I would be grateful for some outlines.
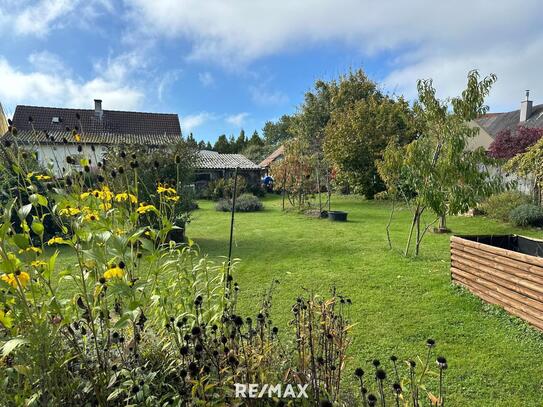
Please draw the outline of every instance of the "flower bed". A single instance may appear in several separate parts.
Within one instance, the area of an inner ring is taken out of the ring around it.
[[[515,235],[503,236],[452,236],[451,241],[451,274],[453,282],[463,286],[482,299],[488,302],[502,307],[510,313],[523,319],[539,329],[543,330],[543,241]]]

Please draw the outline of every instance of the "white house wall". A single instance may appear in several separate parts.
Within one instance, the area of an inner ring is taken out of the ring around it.
[[[78,162],[80,157],[85,157],[91,160],[92,164],[91,166],[95,166],[97,162],[103,159],[104,155],[107,151],[107,147],[103,145],[94,145],[95,151],[93,152],[90,145],[82,145],[82,150],[80,153],[77,149],[77,145],[73,144],[56,144],[52,145],[41,145],[36,148],[38,155],[38,161],[40,165],[47,168],[51,168],[54,173],[58,176],[62,176],[62,168],[69,168],[66,159],[69,155]]]

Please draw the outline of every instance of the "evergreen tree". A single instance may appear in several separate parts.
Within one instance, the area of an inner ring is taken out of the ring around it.
[[[240,132],[240,133],[235,143],[235,147],[233,152],[238,153],[242,152],[245,148],[247,145],[247,140],[245,136],[245,132],[242,128]]]
[[[248,139],[247,145],[250,146],[263,146],[264,144],[263,140],[260,137],[257,130],[256,129],[249,140]]]
[[[211,150],[209,151],[213,150],[213,147],[209,141],[208,141],[206,145],[205,144],[205,149],[207,150]]]
[[[223,135],[220,135],[215,144],[213,148],[213,150],[219,153],[227,153],[230,151],[230,147],[229,142],[225,134],[221,134]]]
[[[195,139],[192,133],[192,131],[187,138],[187,145],[191,148],[198,148],[198,144]]]
[[[198,149],[200,150],[204,150],[206,149],[206,145],[205,141],[201,140],[198,144]]]
[[[229,153],[236,153],[235,148],[236,150],[236,141],[232,133],[228,139],[228,151],[225,152]]]

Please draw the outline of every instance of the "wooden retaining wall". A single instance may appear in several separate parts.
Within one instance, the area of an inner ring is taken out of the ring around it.
[[[520,253],[466,239],[454,235],[451,239],[451,274],[453,282],[463,286],[482,299],[490,303],[500,306],[513,315],[520,317],[539,329],[543,331],[543,258]]]

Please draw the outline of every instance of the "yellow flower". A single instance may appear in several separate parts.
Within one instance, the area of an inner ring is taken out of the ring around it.
[[[165,198],[167,201],[178,202],[180,198],[178,195],[173,195],[175,196],[166,196]]]
[[[101,190],[97,189],[90,192],[93,196],[100,199],[100,200],[107,201],[111,201],[113,198],[113,194],[109,188],[108,186],[103,186]],[[89,195],[85,195],[85,199],[87,196]]]
[[[108,186],[104,185],[102,188],[101,195],[101,199],[107,201],[111,201],[113,198],[113,194],[109,188]]]
[[[59,237],[53,237],[46,243],[49,245],[57,244],[61,244],[65,242],[63,238]]]
[[[30,277],[28,273],[23,271],[17,276],[13,274],[15,273],[5,274],[0,277],[4,282],[15,288],[17,287],[17,280],[19,280],[19,282],[24,289],[28,283],[30,279]]]
[[[95,212],[89,211],[91,212],[87,212],[83,219],[85,221],[95,221],[99,220],[99,215]]]
[[[137,198],[135,195],[128,193],[120,193],[115,196],[115,200],[118,202],[127,201],[129,200],[132,203],[137,203]]]
[[[90,197],[91,192],[85,192],[80,194],[80,198],[81,200],[85,200],[89,195]]]
[[[144,214],[151,211],[156,211],[156,209],[154,205],[148,204],[150,205],[140,204],[136,211],[139,214]]]
[[[47,266],[47,263],[44,261],[40,260],[36,260],[32,262],[31,261],[31,266],[38,269]]]
[[[25,249],[21,249],[17,252],[20,254],[26,252],[33,252],[39,254],[41,254],[43,249],[31,246]]]
[[[74,135],[74,139],[76,142],[80,142],[81,140],[81,138],[80,133],[79,135],[78,133]]]
[[[51,178],[50,176],[46,175],[36,175],[35,178],[39,181],[43,181],[50,180]]]
[[[106,202],[100,204],[100,208],[105,211],[111,210],[112,206],[110,203]]]
[[[167,194],[176,194],[177,192],[174,188],[168,187],[165,183],[164,185],[160,184],[158,184],[157,192],[160,194],[166,193]]]
[[[28,179],[32,178],[35,174],[34,172],[29,172],[26,177]]]
[[[65,215],[69,216],[73,216],[77,215],[81,213],[81,210],[77,208],[67,207],[65,208],[60,210],[59,213],[61,216]]]
[[[124,276],[124,272],[120,267],[116,266],[114,267],[112,267],[105,271],[103,276],[107,279],[116,278],[121,278]]]

